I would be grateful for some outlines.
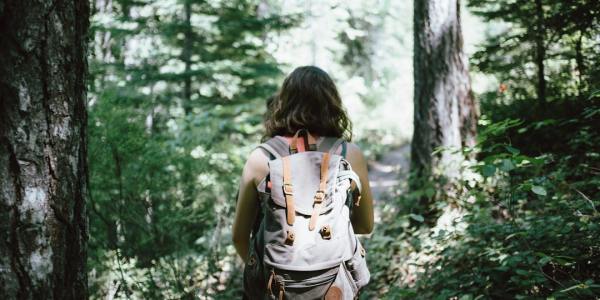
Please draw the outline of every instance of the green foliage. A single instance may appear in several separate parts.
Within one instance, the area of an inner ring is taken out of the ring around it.
[[[106,2],[98,0],[94,9],[90,47],[89,116],[90,210],[89,277],[92,298],[143,299],[240,298],[241,271],[228,235],[239,176],[245,157],[260,138],[264,100],[274,92],[282,76],[278,62],[266,51],[270,35],[298,24],[298,15],[282,16],[269,9],[273,1],[121,0]],[[501,88],[479,95],[482,113],[478,147],[461,150],[475,158],[463,162],[459,181],[451,187],[445,178],[426,178],[422,189],[401,193],[396,202],[380,204],[381,220],[372,236],[365,240],[373,281],[361,295],[362,299],[481,299],[544,298],[551,299],[592,298],[600,295],[599,203],[600,129],[598,31],[598,8],[593,0],[542,1],[548,105],[532,102],[536,92],[535,55],[535,2],[471,0],[468,7],[488,22],[501,22],[500,32],[490,32],[488,40],[471,59],[475,71],[497,77]],[[409,29],[411,24],[401,17],[406,4],[375,2],[348,5],[345,28],[336,35],[344,49],[335,55],[352,79],[347,88],[359,91],[361,104],[397,118],[404,107],[380,105],[395,87],[404,92],[404,84],[396,79],[396,64],[387,64],[390,57],[406,50],[374,38],[385,34],[406,42],[397,24]],[[373,114],[363,114],[358,143],[367,156],[375,158],[389,149],[394,133]],[[404,182],[398,190],[407,190]]]
[[[231,248],[228,228],[231,224],[239,176],[246,156],[262,135],[262,117],[266,98],[274,92],[282,75],[278,65],[265,49],[268,33],[288,29],[297,20],[297,16],[281,16],[271,13],[257,14],[260,1],[122,1],[107,2],[97,1],[92,22],[93,55],[90,60],[89,149],[90,179],[90,227],[89,260],[91,293],[93,298],[179,299],[203,296],[233,298],[222,294],[229,281],[239,280],[240,272],[231,272],[237,265]],[[239,296],[241,286],[229,291]]]
[[[496,22],[486,41],[471,59],[475,71],[494,76],[500,83],[498,90],[488,91],[479,96],[482,113],[477,147],[461,150],[476,157],[463,162],[459,180],[453,183],[439,177],[417,179],[423,181],[422,188],[401,195],[396,203],[383,207],[382,222],[366,245],[370,252],[374,281],[364,293],[364,298],[415,299],[594,299],[600,297],[600,212],[600,184],[600,99],[598,93],[597,42],[599,9],[594,1],[541,1],[541,20],[534,2],[472,0],[467,3],[473,12],[489,22]],[[546,103],[535,101],[538,85],[536,58],[539,37],[543,40],[545,76],[547,84]]]
[[[544,52],[545,77],[548,85],[546,93],[548,100],[582,97],[598,87],[599,78],[597,39],[600,17],[600,8],[595,0],[579,0],[557,1],[539,0],[542,9],[539,13],[535,1],[485,0],[468,0],[467,5],[474,14],[493,24],[487,32],[488,39],[470,59],[473,70],[494,75],[499,82],[499,91],[489,91],[483,95],[486,101],[502,103],[536,98],[537,73],[538,63],[536,59],[540,45]],[[536,44],[537,39],[542,39],[541,45]]]
[[[600,133],[595,116],[600,107],[599,98],[589,99],[576,119],[565,112],[566,118],[553,121],[552,131],[564,133],[557,141],[565,141],[560,151],[537,153],[537,146],[529,144],[520,147],[510,143],[516,134],[533,134],[525,129],[535,127],[537,123],[529,124],[521,120],[506,120],[482,126],[477,148],[478,158],[465,165],[455,196],[447,195],[442,204],[436,203],[441,212],[429,226],[418,226],[425,221],[422,216],[409,213],[398,216],[398,211],[390,207],[386,223],[380,225],[375,234],[367,243],[376,280],[367,292],[367,298],[376,297],[422,299],[586,299],[600,296],[600,211],[599,171],[595,166],[600,165]],[[536,152],[535,157],[523,153]]]

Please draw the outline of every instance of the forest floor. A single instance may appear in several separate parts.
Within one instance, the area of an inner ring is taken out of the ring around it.
[[[385,204],[393,198],[393,193],[408,177],[410,162],[410,144],[408,143],[392,149],[383,155],[377,160],[372,160],[368,162],[369,172],[369,180],[375,203],[375,223],[379,222],[381,210]]]

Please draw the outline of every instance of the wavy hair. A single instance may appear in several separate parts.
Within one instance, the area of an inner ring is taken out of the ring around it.
[[[342,137],[351,142],[352,137],[352,124],[342,104],[341,98],[333,81],[325,71],[315,66],[304,66],[297,68],[286,77],[279,92],[268,106],[270,110],[265,116],[266,137],[272,137],[278,135],[292,135],[298,130],[304,128],[313,134],[324,136]]]

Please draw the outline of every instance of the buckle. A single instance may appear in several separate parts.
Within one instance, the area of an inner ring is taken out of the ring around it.
[[[322,238],[327,240],[331,239],[331,233],[332,235],[331,228],[329,225],[324,225],[321,229],[320,231]]]
[[[314,200],[315,203],[321,203],[325,197],[325,192],[322,190],[318,190],[315,195]]]
[[[295,239],[295,235],[293,231],[294,230],[287,230],[286,234],[286,238],[284,242],[284,243],[291,246],[292,245],[293,245]]]
[[[283,186],[283,191],[285,195],[292,195],[293,191],[293,187],[291,183],[284,183]]]
[[[252,255],[254,254],[250,255],[250,257],[248,261],[248,265],[251,266],[252,266],[256,263],[256,259],[254,255]]]

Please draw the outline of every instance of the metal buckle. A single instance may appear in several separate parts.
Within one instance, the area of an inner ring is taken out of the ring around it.
[[[283,186],[283,191],[285,195],[292,195],[293,191],[293,187],[291,183],[284,183]]]
[[[294,242],[295,236],[294,232],[291,230],[287,230],[287,234],[286,238],[285,243],[286,244],[291,246]]]
[[[331,228],[329,225],[324,225],[320,231],[322,238],[327,240],[331,239],[331,233],[332,235]]]
[[[321,203],[325,197],[325,192],[322,190],[318,190],[315,195],[314,200],[315,203]]]

